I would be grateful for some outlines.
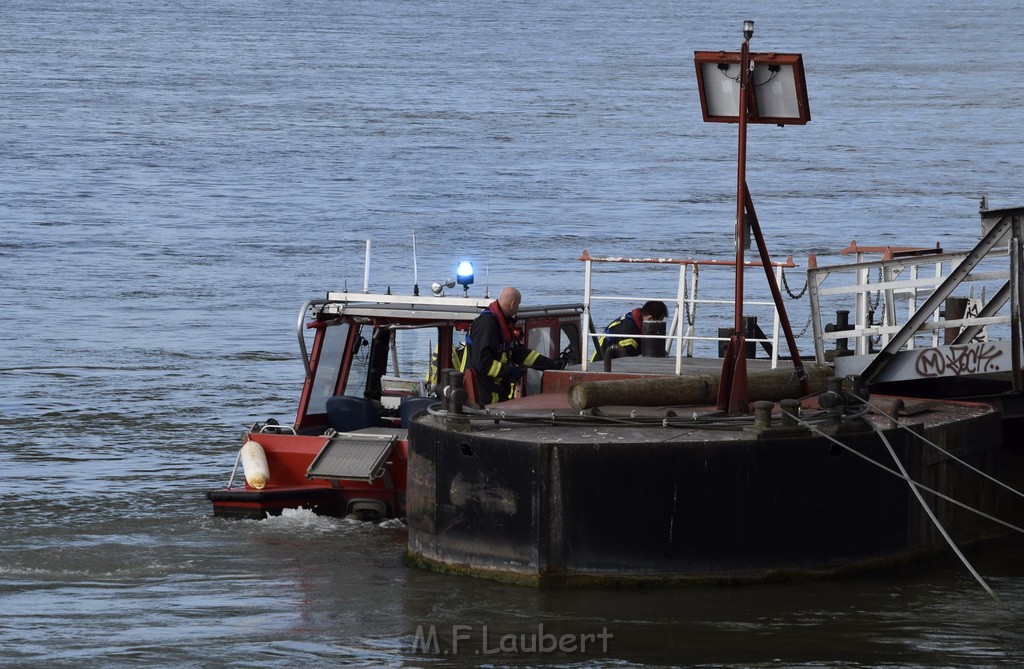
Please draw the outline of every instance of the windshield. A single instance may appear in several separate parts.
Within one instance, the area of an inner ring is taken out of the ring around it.
[[[315,375],[309,409],[310,414],[326,411],[326,403],[338,386],[345,345],[351,328],[357,328],[349,375],[339,394],[380,400],[382,394],[424,395],[431,376],[431,367],[436,351],[438,332],[437,326],[408,329],[343,323],[327,327]]]

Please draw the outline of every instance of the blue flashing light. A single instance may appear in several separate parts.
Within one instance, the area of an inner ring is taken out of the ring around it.
[[[467,287],[474,282],[474,272],[473,265],[467,261],[463,261],[459,263],[456,271],[457,277],[457,284]]]

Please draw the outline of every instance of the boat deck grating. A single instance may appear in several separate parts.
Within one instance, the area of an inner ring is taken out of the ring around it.
[[[342,433],[334,436],[329,439],[307,469],[306,478],[320,478],[334,481],[341,480],[357,480],[370,482],[382,476],[385,462],[391,453],[397,438],[397,434],[360,434]]]

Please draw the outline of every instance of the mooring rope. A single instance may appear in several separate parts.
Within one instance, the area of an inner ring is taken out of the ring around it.
[[[844,443],[791,413],[784,411],[783,413],[792,417],[796,422],[860,458],[890,474],[940,498],[975,514],[1020,533],[1024,535],[1024,529],[1018,526],[998,518],[968,505],[938,491],[924,484],[920,483],[881,463],[861,453]]]
[[[968,463],[930,440],[922,434],[901,423],[894,421],[899,428],[906,430],[917,437],[926,444],[934,448],[948,457],[993,483],[1024,499],[1024,493],[1001,481]],[[869,407],[879,413],[887,415],[884,409],[872,404],[871,402],[856,396],[852,396],[862,401]]]
[[[953,542],[920,494],[920,490],[924,490],[953,504],[1020,533],[1024,533],[1024,529],[969,506],[914,480],[910,477],[891,445],[879,427],[871,423],[872,427],[880,437],[899,468],[898,472],[876,461],[809,424],[789,412],[782,411],[799,423],[816,433],[866,461],[908,483],[918,500],[937,528],[974,577],[983,587],[990,596],[1005,609],[1008,608],[970,564]]]
[[[872,423],[873,428],[880,438],[902,474],[916,498],[939,532],[970,573],[992,598],[1004,608],[1007,607],[994,592],[984,579],[975,569],[963,554],[934,513],[910,478],[908,472],[880,427]]]

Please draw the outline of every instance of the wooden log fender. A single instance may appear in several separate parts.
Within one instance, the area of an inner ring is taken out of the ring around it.
[[[568,390],[569,403],[575,409],[580,411],[595,407],[613,405],[648,406],[699,405],[715,404],[721,373],[692,373],[676,376],[650,378],[583,382],[571,385]],[[765,400],[772,401],[799,397],[803,395],[795,370],[791,367],[748,373],[749,401]],[[817,394],[826,390],[828,381],[833,375],[833,369],[829,366],[805,363],[810,394]]]

